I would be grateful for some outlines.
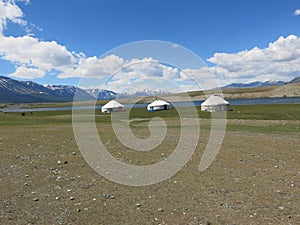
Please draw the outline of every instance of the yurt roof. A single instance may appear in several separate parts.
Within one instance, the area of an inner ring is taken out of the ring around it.
[[[169,105],[171,104],[163,100],[156,100],[154,101],[147,106],[158,106]]]
[[[118,102],[114,100],[109,101],[108,103],[101,107],[104,108],[113,108],[124,107],[124,105],[123,105]]]
[[[211,95],[208,99],[204,101],[201,105],[222,105],[226,104],[225,105],[229,104],[229,102],[225,100],[222,96],[214,94],[212,95]]]

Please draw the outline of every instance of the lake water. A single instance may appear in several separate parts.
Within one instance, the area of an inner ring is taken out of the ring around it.
[[[237,99],[227,100],[229,101],[231,105],[249,105],[270,104],[300,104],[300,97],[283,97],[281,98],[268,98],[246,99]],[[49,108],[51,107],[39,108],[4,108],[0,110],[3,112],[28,112],[47,111],[51,111],[72,110],[97,109],[101,109],[101,105],[96,105],[98,106],[79,106],[72,108],[74,107],[57,107]],[[196,101],[192,102],[172,102],[172,105],[182,107],[192,106],[194,104],[195,106],[199,106],[201,105],[203,101]],[[127,104],[126,103],[125,108],[129,108],[133,107],[138,108],[142,108],[147,107],[148,103],[144,103],[142,104]]]

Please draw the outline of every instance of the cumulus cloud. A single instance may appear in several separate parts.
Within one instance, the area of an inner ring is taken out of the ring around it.
[[[276,79],[288,81],[296,76],[300,76],[300,38],[294,35],[291,35],[287,37],[280,37],[274,42],[269,44],[268,48],[261,49],[257,47],[250,50],[247,50],[231,54],[223,53],[215,53],[213,57],[209,58],[208,61],[215,64],[215,67],[211,68],[211,71],[215,73],[220,79],[229,79],[237,81],[240,80],[246,80],[250,81],[259,80],[263,81],[271,79]]]
[[[104,86],[101,82],[98,87],[113,90],[117,92],[126,92],[129,90],[138,90],[150,88],[150,89],[155,90],[164,89],[182,91],[182,86],[184,90],[188,89],[192,90],[207,89],[218,86],[215,80],[214,74],[209,70],[211,69],[205,67],[197,69],[189,69],[189,68],[181,70],[175,67],[170,66],[152,58],[144,58],[140,59],[134,58],[130,60],[120,60],[120,57],[113,55],[109,55],[104,58],[108,57],[112,59],[118,60],[118,62],[122,62],[116,68],[110,67],[116,71],[111,70],[110,73],[106,74],[108,77],[112,74]],[[97,74],[95,73],[85,75],[85,78],[102,78],[99,76],[94,76]],[[101,74],[98,70],[99,75]],[[70,73],[71,75],[75,73]]]
[[[5,37],[1,36],[0,39],[0,53],[3,59],[16,63],[20,64],[33,65],[43,70],[49,70],[53,68],[60,69],[66,68],[75,62],[75,58],[72,53],[67,50],[65,46],[60,45],[54,41],[48,42],[40,41],[36,38],[28,36],[18,37]]]
[[[122,69],[115,74],[116,77],[118,77],[122,78],[123,76],[127,76],[132,79],[140,78],[147,79],[153,78],[155,79],[162,78],[167,79],[171,79],[175,80],[180,78],[180,71],[176,68],[166,65],[152,58],[146,58],[138,59],[134,58],[130,60],[127,60]]]
[[[94,89],[96,87],[110,89],[119,92],[145,89],[149,88],[153,90],[165,89],[172,90],[180,89],[180,84],[191,85],[193,83],[195,85],[197,81],[206,82],[210,79],[205,78],[209,72],[208,68],[207,70],[202,69],[198,70],[187,69],[181,70],[177,68],[161,62],[153,58],[133,58],[128,60],[116,55],[108,55],[100,59],[96,57],[86,57],[82,55],[77,66],[75,68],[71,68],[58,76],[61,78],[80,77],[86,79],[93,78],[95,81],[95,77],[99,82],[97,86],[96,81],[92,84]],[[103,82],[103,77],[105,77],[106,82]],[[196,77],[200,79],[197,79],[192,77]],[[202,85],[206,87],[208,85]],[[211,72],[210,77],[211,79]]]
[[[0,0],[0,33],[1,35],[3,31],[7,24],[7,21],[11,21],[11,22],[23,25],[25,25],[27,24],[26,20],[23,19],[23,15],[24,16],[22,11],[15,3],[15,1],[11,0],[3,1],[5,0]],[[25,1],[25,3],[28,3],[30,1]]]
[[[130,89],[134,90],[134,89],[148,85],[148,88],[155,89],[167,89],[171,90],[172,88],[176,90],[175,86],[176,82],[182,82],[191,80],[190,79],[188,74],[184,73],[179,69],[162,63],[152,58],[144,58],[140,59],[133,59],[126,61],[122,68],[116,72],[114,74],[112,81],[108,83],[108,87],[113,85],[116,88],[124,87],[128,89],[128,85],[131,85]]]
[[[60,72],[72,67],[76,62],[77,55],[70,52],[66,49],[66,47],[59,44],[54,41],[46,42],[48,41],[42,41],[29,35],[17,37],[13,37],[11,36],[7,37],[3,35],[3,31],[6,27],[8,21],[19,24],[23,26],[27,26],[27,21],[23,19],[24,15],[21,9],[16,5],[14,0],[0,0],[0,58],[10,62],[15,65],[16,71],[9,75],[21,78],[30,78],[43,77],[46,72],[53,70]],[[30,0],[18,0],[28,4]]]
[[[147,82],[150,84],[155,83],[163,83],[167,80],[171,80],[175,82],[181,82],[182,87],[188,88],[195,85],[202,86],[198,89],[208,89],[228,84],[234,82],[245,82],[275,80],[289,81],[295,77],[300,75],[300,38],[294,35],[286,37],[279,37],[276,41],[272,42],[265,48],[254,47],[253,49],[241,51],[233,54],[223,53],[215,53],[213,57],[209,58],[208,61],[216,65],[212,67],[204,67],[197,69],[186,68],[182,70],[162,63],[152,58],[147,58],[126,60],[118,56],[114,55],[107,56],[102,59],[93,58],[89,64],[84,63],[78,65],[73,72],[69,72],[69,76],[74,76],[74,71],[85,71],[88,77],[98,77],[102,75],[108,75],[112,74],[115,76],[108,82],[113,88],[121,87],[125,88],[132,84],[140,85]],[[88,65],[91,66],[92,62],[96,64],[90,69],[81,69]],[[89,58],[83,58],[84,62],[89,60]],[[83,73],[78,73],[78,76],[83,76]],[[188,82],[194,83],[192,85]]]
[[[107,76],[114,75],[115,79],[117,79],[125,77],[129,79],[141,78],[160,77],[164,77],[168,79],[180,79],[180,73],[179,69],[168,66],[163,64],[157,60],[150,58],[133,58],[129,60],[126,60],[119,56],[112,54],[113,55],[108,55],[102,58],[92,57],[87,57],[82,54],[78,57],[80,58],[78,62],[75,67],[67,69],[67,70],[59,75],[60,78],[78,77],[95,78],[99,78],[103,76]]]
[[[300,14],[300,9],[296,9],[293,14],[296,16],[299,16]]]
[[[188,68],[181,71],[181,81],[188,81],[194,83],[198,88],[198,90],[206,90],[220,86],[219,80],[217,79],[216,78],[214,71],[213,72],[212,68],[206,67],[201,67],[203,68],[195,69],[190,69]]]
[[[40,78],[44,76],[44,72],[36,68],[28,68],[23,66],[19,66],[21,67],[16,68],[15,72],[8,75],[13,76],[19,78],[23,78],[25,77],[31,79]]]
[[[97,58],[96,56],[92,57],[86,57],[85,54],[81,53],[77,55],[77,61],[73,67],[70,67],[65,70],[60,74],[57,76],[60,78],[85,77],[88,78],[98,78],[104,76],[108,76],[110,75],[123,66],[125,62],[124,59],[119,57],[120,56],[113,55],[109,55],[105,57],[101,58]]]
[[[3,59],[13,63],[16,67],[16,71],[9,75],[20,78],[26,78],[30,79],[43,77],[48,72],[55,70],[58,74],[58,78],[72,78],[76,77],[95,78],[99,78],[112,75],[115,76],[113,80],[115,85],[126,85],[135,81],[135,83],[144,81],[155,80],[155,82],[162,82],[163,79],[170,80],[184,81],[190,79],[188,74],[183,72],[178,69],[164,64],[152,58],[135,58],[128,60],[116,55],[108,55],[102,58],[95,57],[88,57],[83,53],[78,53],[70,52],[66,47],[61,45],[54,41],[49,42],[40,40],[34,37],[29,36],[15,37],[10,37],[0,36],[0,57]]]
[[[73,65],[76,61],[76,56],[67,50],[66,47],[59,44],[54,41],[49,42],[41,41],[36,38],[28,36],[16,37],[10,37],[0,36],[0,57],[5,60],[9,61],[16,65],[17,67],[21,66],[22,68],[26,67],[30,68],[34,67],[38,69],[44,73],[51,70],[63,71],[67,69]],[[25,76],[25,75],[29,73],[22,73],[24,76],[23,78],[31,78],[31,76]]]

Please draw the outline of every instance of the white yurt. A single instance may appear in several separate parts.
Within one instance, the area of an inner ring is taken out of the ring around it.
[[[215,94],[213,94],[201,104],[201,111],[215,112],[222,111],[230,111],[230,106],[229,102],[225,100],[222,96]]]
[[[156,100],[154,101],[147,106],[147,110],[150,112],[154,111],[167,110],[171,109],[171,104],[163,100]]]
[[[124,105],[123,105],[118,102],[114,100],[109,101],[108,103],[101,107],[102,114],[103,113],[119,112],[121,112],[125,110],[124,108]]]

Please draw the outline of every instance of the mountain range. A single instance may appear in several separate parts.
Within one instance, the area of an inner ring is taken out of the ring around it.
[[[258,87],[273,86],[277,86],[281,85],[286,84],[286,82],[280,81],[269,81],[263,82],[255,81],[257,82],[245,83],[234,83],[227,85],[221,88],[223,89],[240,88],[249,88]]]
[[[57,85],[52,85],[44,86],[34,82],[30,81],[18,81],[4,76],[0,76],[0,103],[22,103],[45,102],[63,102],[72,101],[75,93],[77,89],[77,95],[79,100],[90,100],[92,97],[82,89],[71,86]]]
[[[4,76],[0,76],[0,103],[24,103],[47,102],[69,102],[73,101],[75,94],[78,101],[83,101],[99,99],[100,100],[109,100],[117,98],[126,98],[148,96],[156,96],[170,94],[170,92],[162,90],[157,91],[149,90],[147,89],[131,93],[126,92],[122,93],[117,93],[109,90],[95,89],[89,89],[85,90],[74,86],[62,85],[41,85],[37,83],[30,81],[20,81],[9,78]],[[242,83],[233,83],[225,86],[221,89],[238,88],[246,88],[268,86],[278,86],[283,85],[289,83],[300,83],[300,77],[296,77],[296,78],[289,82],[278,81],[256,82],[246,84]]]
[[[118,95],[119,94],[113,91],[102,89],[86,89],[85,91],[90,95],[100,100],[110,100],[115,99]]]

